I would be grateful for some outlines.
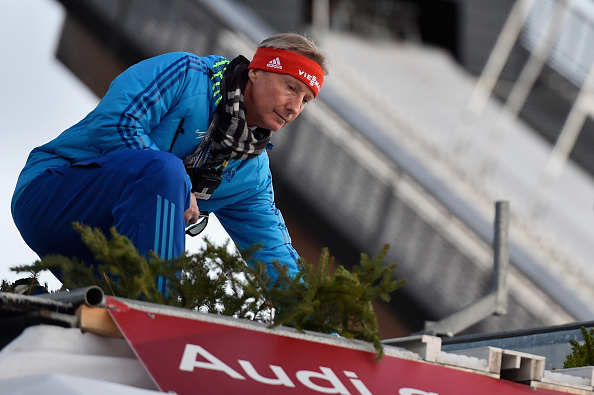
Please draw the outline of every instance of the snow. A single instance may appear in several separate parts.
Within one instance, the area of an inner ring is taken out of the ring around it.
[[[28,327],[22,334],[0,351],[0,388],[5,389],[4,383],[19,383],[18,378],[33,376],[39,377],[32,383],[49,374],[73,376],[81,378],[100,380],[107,382],[116,383],[145,389],[156,390],[156,386],[127,343],[124,339],[102,337],[89,333],[84,333],[78,328],[66,328],[44,325]],[[65,393],[43,391],[40,393]],[[79,384],[72,382],[76,389]],[[52,382],[58,380],[57,378],[52,378]],[[101,393],[112,393],[110,390]],[[16,394],[17,392],[3,392]]]
[[[163,392],[137,388],[119,384],[92,379],[72,376],[61,374],[42,374],[33,376],[24,376],[0,380],[0,387],[4,393],[15,395],[61,394],[62,395],[102,395],[106,394],[115,395],[140,395],[161,394]]]
[[[590,380],[582,377],[556,372],[546,370],[544,374],[544,378],[549,380],[553,382],[587,387],[592,385]]]
[[[488,364],[487,360],[469,356],[450,353],[445,352],[441,351],[437,361],[440,363],[462,367],[470,368],[471,369],[484,371],[488,370]]]

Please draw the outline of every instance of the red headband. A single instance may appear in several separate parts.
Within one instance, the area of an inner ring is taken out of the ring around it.
[[[317,63],[303,56],[293,52],[285,50],[273,48],[258,48],[248,68],[249,69],[259,69],[271,72],[290,75],[298,79],[308,85],[311,89],[316,98],[323,84],[324,76],[322,67]]]

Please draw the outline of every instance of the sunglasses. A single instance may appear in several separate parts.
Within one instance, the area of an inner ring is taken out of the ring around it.
[[[206,227],[208,223],[209,216],[209,212],[203,211],[201,211],[200,214],[198,221],[196,223],[190,224],[186,227],[186,234],[193,237],[196,236],[202,232]]]

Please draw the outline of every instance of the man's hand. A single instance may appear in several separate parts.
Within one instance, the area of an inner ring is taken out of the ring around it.
[[[190,199],[190,205],[188,209],[184,212],[184,217],[186,225],[187,224],[191,223],[195,223],[198,221],[200,214],[196,199],[193,193],[192,192]]]

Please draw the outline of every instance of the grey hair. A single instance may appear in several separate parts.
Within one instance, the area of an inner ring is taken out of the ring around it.
[[[304,35],[296,33],[283,33],[269,37],[263,40],[257,48],[271,48],[282,49],[297,53],[314,61],[320,65],[325,75],[328,75],[328,67],[325,53],[319,48],[309,39]]]

